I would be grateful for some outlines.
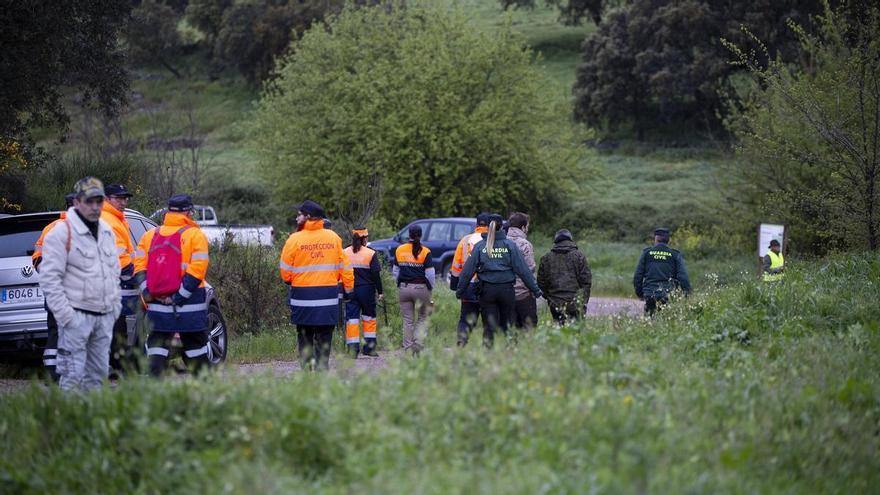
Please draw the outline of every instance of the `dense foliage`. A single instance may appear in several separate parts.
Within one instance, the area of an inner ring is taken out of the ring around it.
[[[70,0],[47,2],[36,0],[17,1],[5,1],[0,9],[0,24],[2,31],[0,50],[0,137],[5,138],[26,136],[29,129],[35,126],[59,126],[63,134],[70,119],[62,101],[62,92],[69,88],[79,91],[84,102],[92,101],[110,113],[127,100],[128,79],[123,66],[123,53],[117,42],[120,29],[124,23],[131,8],[130,3],[111,0],[100,0],[85,2]]]
[[[727,87],[728,78],[736,68],[730,65],[728,51],[721,45],[721,37],[741,41],[740,25],[745,25],[767,44],[770,58],[791,51],[794,39],[785,24],[788,19],[805,22],[808,15],[820,11],[820,1],[776,0],[717,2],[698,0],[644,0],[632,2],[607,14],[596,32],[585,41],[574,87],[576,120],[611,130],[621,126],[634,128],[640,140],[647,131],[663,133],[665,127],[680,128],[683,124],[710,130],[717,127],[717,117],[724,107],[719,91]]]
[[[785,285],[751,282],[690,301],[650,322],[616,318],[589,321],[589,327],[541,328],[514,347],[485,352],[475,345],[454,353],[432,346],[418,360],[405,360],[382,373],[243,377],[233,373],[205,380],[124,380],[117,388],[83,396],[37,387],[0,400],[0,449],[11,454],[0,458],[0,485],[11,493],[222,491],[229,493],[539,493],[780,493],[865,493],[879,482],[880,414],[880,313],[872,280],[880,279],[880,262],[874,257],[851,257],[789,270]]]
[[[178,28],[180,13],[165,3],[155,0],[145,0],[133,10],[130,22],[124,31],[124,35],[132,63],[138,65],[162,65],[177,77],[181,77],[179,70],[173,66],[174,58],[181,53],[183,41]]]
[[[215,71],[226,66],[232,67],[252,82],[260,82],[272,72],[275,58],[283,54],[291,43],[315,22],[319,22],[327,16],[340,11],[345,4],[345,0],[250,0],[242,2],[227,0],[191,0],[186,7],[184,18],[204,35],[197,43],[205,47]],[[376,4],[377,0],[355,0],[348,3],[354,5]]]
[[[857,18],[829,9],[817,21],[816,35],[811,35],[802,27],[791,24],[802,45],[798,59],[808,62],[803,66],[789,65],[780,60],[765,64],[740,47],[730,44],[737,62],[751,71],[757,82],[738,99],[728,125],[737,139],[742,162],[729,170],[731,181],[738,186],[733,190],[752,209],[792,225],[799,249],[820,254],[832,249],[878,249],[880,245],[880,40],[880,9],[874,7]]]
[[[566,152],[571,146],[569,123],[555,120],[551,107],[541,96],[542,77],[531,61],[532,55],[506,26],[489,36],[471,26],[462,12],[437,7],[389,8],[346,9],[341,15],[307,32],[280,64],[277,78],[267,85],[254,118],[253,141],[279,198],[289,201],[309,197],[323,202],[333,211],[342,209],[352,195],[381,195],[380,213],[395,224],[418,216],[470,215],[487,208],[507,211],[522,208],[531,213],[548,214],[564,190],[569,163]]]

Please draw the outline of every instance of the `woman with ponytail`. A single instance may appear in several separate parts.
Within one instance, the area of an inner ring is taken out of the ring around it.
[[[366,246],[369,235],[368,230],[364,227],[356,227],[352,232],[352,244],[343,251],[350,261],[354,274],[354,290],[351,297],[346,303],[346,343],[351,357],[356,358],[361,351],[359,323],[363,321],[363,333],[365,344],[362,352],[365,356],[378,357],[376,350],[377,336],[377,313],[376,309],[377,301],[383,299],[383,291],[381,279],[381,268],[374,250]]]
[[[424,346],[424,342],[427,332],[427,318],[430,314],[433,303],[431,299],[432,289],[435,282],[435,271],[433,267],[430,249],[421,244],[422,230],[419,225],[414,225],[409,228],[409,242],[401,245],[396,249],[393,264],[393,274],[399,288],[399,301],[403,325],[403,344],[404,350],[417,354]]]
[[[515,243],[507,238],[502,228],[503,218],[495,213],[489,217],[489,227],[482,240],[476,244],[460,275],[461,280],[468,280],[476,273],[479,285],[479,300],[484,328],[483,341],[487,348],[493,345],[495,331],[500,328],[506,335],[515,307],[515,295],[514,284],[518,275],[537,300],[542,294],[532,273]],[[456,292],[457,297],[463,297],[465,289],[461,284]]]

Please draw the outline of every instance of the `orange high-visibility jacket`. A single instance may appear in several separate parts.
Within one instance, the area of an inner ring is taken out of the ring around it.
[[[456,249],[450,271],[451,276],[455,277],[459,276],[468,258],[471,254],[474,246],[482,239],[482,234],[488,232],[488,227],[482,226],[477,226],[474,233],[465,235],[458,244]]]
[[[128,270],[130,276],[133,271],[133,260],[134,246],[131,237],[130,227],[125,217],[124,212],[119,211],[107,201],[104,201],[101,217],[111,228],[115,236],[116,240],[117,251],[122,269],[123,274]]]
[[[283,248],[279,265],[281,279],[290,286],[290,301],[292,323],[299,325],[336,325],[338,316],[338,283],[341,282],[346,293],[351,293],[354,286],[354,275],[349,261],[343,252],[341,239],[335,232],[323,228],[323,220],[311,220],[306,222],[303,229],[290,235]]]
[[[162,236],[170,236],[183,227],[188,227],[181,235],[181,284],[175,297],[183,304],[167,305],[154,300],[147,305],[147,314],[155,330],[183,332],[204,330],[207,325],[207,297],[205,289],[205,280],[209,263],[209,244],[207,238],[198,225],[184,213],[167,212],[162,227],[152,228],[143,235],[136,249],[134,262],[135,279],[140,286],[142,292],[146,293],[149,251],[157,229]]]
[[[44,228],[34,246],[34,251],[32,255],[32,263],[34,268],[38,270],[39,265],[42,260],[42,248],[45,237],[52,228],[60,222],[65,220],[66,216],[66,211],[62,211],[59,218],[53,221]]]
[[[417,283],[426,284],[429,289],[432,289],[435,281],[435,270],[433,266],[433,259],[430,249],[426,246],[422,245],[419,253],[417,257],[413,255],[413,245],[411,241],[398,246],[395,252],[395,258],[393,268],[394,276],[397,282],[398,286],[402,283]]]

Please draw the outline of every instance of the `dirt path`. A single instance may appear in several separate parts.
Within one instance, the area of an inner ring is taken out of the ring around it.
[[[330,363],[331,373],[338,373],[342,375],[349,375],[375,371],[386,367],[390,361],[400,359],[403,355],[403,350],[383,351],[378,358],[373,358],[361,356],[354,361],[337,354],[331,356]],[[636,317],[642,314],[643,303],[639,300],[627,298],[599,297],[592,297],[588,306],[588,316],[596,317],[622,315]],[[300,370],[299,363],[294,361],[271,361],[263,363],[243,364],[230,366],[223,372],[240,375],[248,375],[264,373],[269,373],[278,376],[286,376]],[[31,381],[24,379],[0,379],[0,395],[25,388]]]
[[[587,310],[587,316],[611,316],[624,314],[628,316],[637,317],[643,314],[644,303],[638,299],[626,298],[602,297],[591,297]]]
[[[355,360],[348,359],[336,354],[330,357],[330,372],[345,375],[374,371],[385,368],[389,361],[400,359],[404,354],[402,350],[383,351],[378,359],[360,356]],[[595,297],[590,299],[587,316],[592,317],[598,317],[622,315],[636,317],[643,313],[643,303],[636,299],[604,297]],[[271,373],[277,376],[285,376],[300,370],[299,362],[281,361],[273,361],[265,363],[242,364],[238,366],[236,371],[241,375],[246,375],[258,373]]]

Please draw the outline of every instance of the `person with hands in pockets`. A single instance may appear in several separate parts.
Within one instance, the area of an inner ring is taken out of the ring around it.
[[[94,177],[85,177],[77,182],[74,189],[74,205],[67,212],[65,219],[48,232],[43,242],[43,260],[40,266],[40,285],[48,307],[58,323],[58,346],[55,371],[60,375],[60,389],[85,391],[100,387],[109,373],[109,352],[113,325],[122,310],[118,277],[120,267],[113,230],[100,218],[105,195],[102,182]]]

